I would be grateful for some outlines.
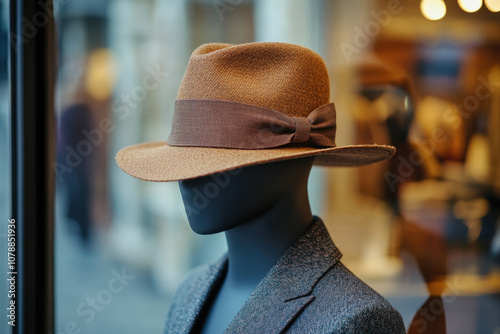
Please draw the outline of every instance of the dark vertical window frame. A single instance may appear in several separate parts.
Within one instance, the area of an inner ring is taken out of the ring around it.
[[[10,30],[9,34],[10,50],[11,124],[11,142],[12,218],[16,219],[17,231],[16,264],[17,269],[16,326],[11,328],[13,333],[54,333],[54,173],[51,166],[55,158],[55,129],[54,98],[56,54],[54,32],[54,20],[52,0],[10,0]]]

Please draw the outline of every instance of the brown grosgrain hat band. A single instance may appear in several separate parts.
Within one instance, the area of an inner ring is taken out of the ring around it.
[[[167,143],[172,146],[205,147],[231,148],[238,149],[258,149],[278,147],[291,143],[308,143],[323,147],[335,147],[335,132],[336,128],[335,115],[335,107],[333,103],[326,104],[312,111],[308,117],[292,117],[274,110],[254,105],[229,101],[215,100],[176,100],[171,134],[168,139]]]

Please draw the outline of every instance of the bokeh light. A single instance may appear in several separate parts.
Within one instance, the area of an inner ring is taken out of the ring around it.
[[[426,19],[431,20],[438,20],[444,17],[446,13],[446,6],[443,0],[422,0],[420,4],[420,8],[423,15]]]
[[[500,0],[485,0],[485,4],[489,11],[490,10],[492,12],[499,12],[500,10]]]
[[[471,13],[478,11],[481,8],[482,4],[482,0],[458,0],[458,3],[461,8],[465,11]]]

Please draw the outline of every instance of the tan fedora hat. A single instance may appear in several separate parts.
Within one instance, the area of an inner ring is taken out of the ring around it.
[[[235,45],[231,44],[206,44],[199,47],[193,52],[178,92],[170,136],[167,141],[150,142],[127,147],[119,151],[116,157],[118,165],[127,173],[139,179],[162,182],[189,179],[247,166],[282,160],[314,156],[316,165],[333,166],[360,166],[388,159],[395,153],[395,147],[382,145],[359,145],[335,147],[336,117],[334,104],[329,102],[329,81],[326,67],[321,57],[310,49],[296,45],[284,43],[265,42]]]

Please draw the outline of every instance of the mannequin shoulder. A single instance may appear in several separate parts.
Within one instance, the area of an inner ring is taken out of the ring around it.
[[[210,264],[204,264],[191,269],[185,274],[177,288],[171,300],[171,304],[174,304],[184,297],[188,295],[185,293],[198,288],[202,285],[205,284],[208,278],[210,272],[211,266]]]
[[[189,270],[185,275],[171,299],[166,319],[166,326],[163,333],[172,333],[181,332],[181,329],[185,327],[189,321],[190,318],[195,316],[193,312],[201,297],[200,294],[202,286],[207,284],[207,276],[210,270],[210,265],[203,265]]]
[[[317,283],[313,292],[315,299],[305,311],[311,314],[321,314],[323,321],[321,332],[328,333],[405,333],[404,324],[401,316],[397,310],[384,298],[346,268],[342,263],[338,263],[325,274]]]

